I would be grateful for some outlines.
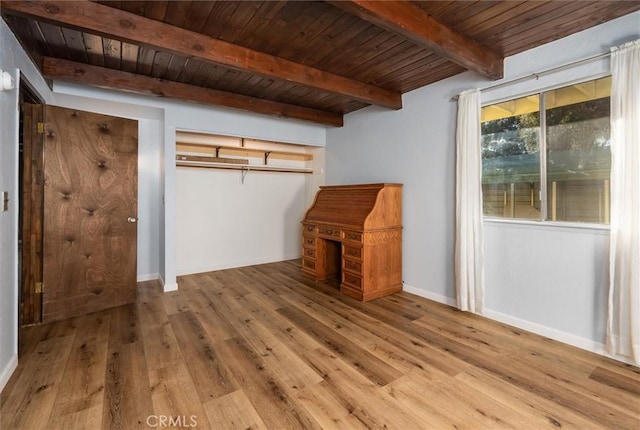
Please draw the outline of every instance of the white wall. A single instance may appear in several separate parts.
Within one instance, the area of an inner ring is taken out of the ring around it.
[[[547,226],[528,224],[485,222],[486,284],[486,305],[489,310],[488,316],[510,324],[519,326],[587,349],[600,351],[605,334],[608,275],[608,257],[609,229],[587,229],[576,227]]]
[[[16,82],[16,89],[0,92],[0,191],[9,191],[9,210],[5,212],[0,211],[0,391],[3,388],[17,364],[18,256],[18,123],[19,117],[18,94],[19,77],[21,73],[45,100],[51,100],[51,94],[46,84],[23,51],[3,20],[0,20],[0,69],[12,74]]]
[[[455,128],[456,104],[450,98],[466,89],[493,85],[474,73],[462,74],[403,95],[403,109],[395,112],[370,107],[346,116],[344,128],[327,130],[327,183],[403,182],[404,186],[403,274],[406,291],[451,304],[455,301],[453,270],[455,152]],[[488,316],[585,348],[600,352],[604,337],[604,321],[608,251],[608,231],[597,228],[578,229],[550,226],[491,222],[485,221],[486,308]],[[640,11],[505,60],[505,80],[509,80],[605,52],[611,47],[640,37]],[[608,58],[545,76],[483,93],[483,102],[490,102],[602,75],[608,71]]]
[[[293,259],[301,256],[301,222],[306,208],[306,174],[277,173],[256,171],[247,173],[243,184],[240,171],[228,171],[179,167],[176,173],[176,249],[177,273],[181,275]]]

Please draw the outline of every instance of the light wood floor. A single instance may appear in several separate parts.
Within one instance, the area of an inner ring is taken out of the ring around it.
[[[162,294],[156,282],[140,283],[138,303],[66,321],[25,329],[21,333],[19,367],[3,392],[0,422],[2,429],[65,429],[195,427],[199,429],[348,429],[371,428],[397,429],[492,428],[536,429],[579,428],[640,429],[640,369],[626,365],[405,293],[363,304],[340,294],[334,287],[309,281],[299,275],[299,261],[293,261],[180,277],[178,292]]]

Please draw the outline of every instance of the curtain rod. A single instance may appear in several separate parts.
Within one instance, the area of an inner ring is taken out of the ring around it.
[[[607,52],[574,61],[566,64],[541,71],[503,82],[480,89],[480,91],[484,91],[491,90],[523,81],[534,78],[537,79],[545,75],[566,69],[574,66],[593,61],[610,56],[611,52]],[[451,100],[453,101],[457,101],[460,95],[454,95]]]

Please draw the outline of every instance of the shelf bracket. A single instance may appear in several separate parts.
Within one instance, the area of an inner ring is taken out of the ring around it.
[[[268,160],[269,156],[271,153],[270,151],[265,151],[264,154],[264,165],[267,165],[268,164]]]
[[[215,149],[215,156],[216,158],[220,158],[219,155],[221,147],[220,146],[216,146]]]
[[[245,180],[246,177],[250,169],[250,167],[245,167],[247,168],[243,168],[241,174],[241,183],[244,184]]]

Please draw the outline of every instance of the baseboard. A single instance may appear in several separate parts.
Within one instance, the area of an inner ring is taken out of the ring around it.
[[[613,355],[606,352],[605,345],[601,343],[552,328],[536,323],[524,320],[499,312],[485,309],[484,316],[490,319],[533,333],[591,352],[629,364],[638,366],[628,357]]]
[[[167,292],[176,291],[178,290],[178,286],[177,282],[175,283],[169,284],[165,284],[163,285],[163,289],[165,293]]]
[[[456,307],[456,300],[454,299],[427,291],[405,284],[403,286],[403,291],[425,298],[432,300],[439,303],[445,304],[451,306]]]
[[[264,259],[245,261],[238,261],[204,267],[190,268],[178,268],[177,273],[178,276],[184,276],[194,274],[237,268],[278,262],[301,258],[301,255],[299,254],[288,256],[283,256],[275,258]]]
[[[607,353],[604,344],[532,322],[524,320],[499,312],[485,309],[483,317],[496,321],[542,336],[603,356],[632,365],[637,365],[628,357],[613,355]],[[457,307],[456,300],[451,298],[420,289],[404,284],[403,291],[447,305]]]
[[[167,292],[174,291],[178,290],[178,286],[177,282],[171,283],[166,283],[164,278],[160,275],[159,276],[158,274],[157,279],[160,283],[163,289],[163,292]]]
[[[137,277],[137,282],[142,282],[154,280],[158,280],[160,277],[161,276],[157,273],[153,274],[139,275]]]
[[[18,354],[13,354],[11,358],[5,367],[0,374],[0,394],[4,388],[18,365]]]

